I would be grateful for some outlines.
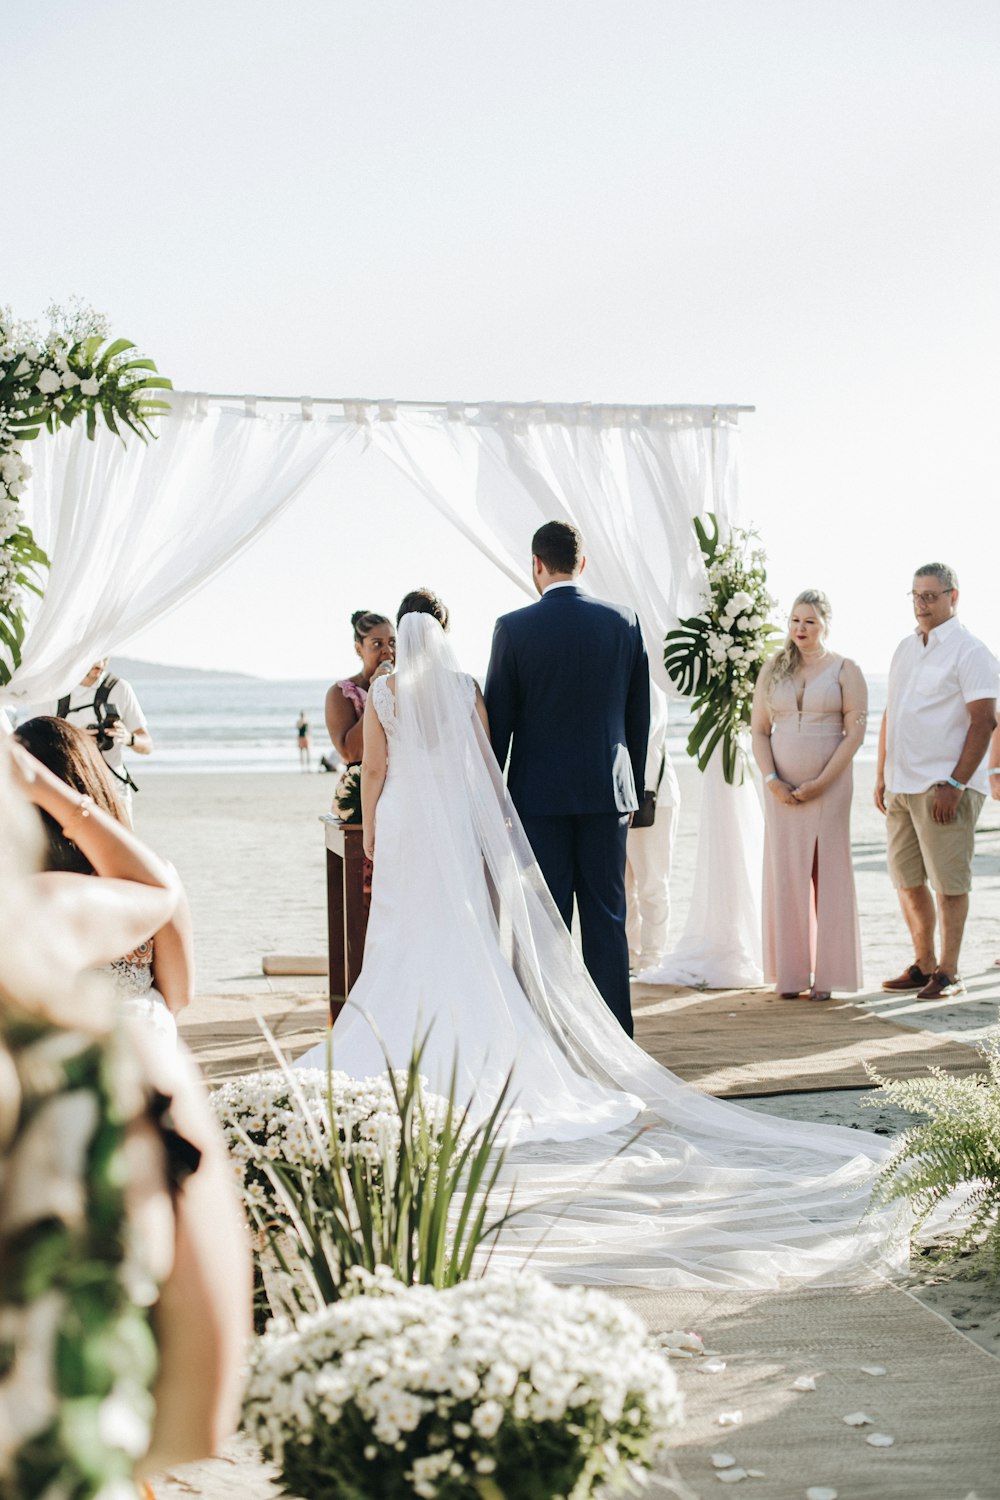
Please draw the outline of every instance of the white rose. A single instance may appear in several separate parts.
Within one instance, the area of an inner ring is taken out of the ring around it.
[[[81,393],[88,396],[95,396],[99,393],[100,385],[96,377],[92,376],[86,379],[81,381],[80,386]]]
[[[43,394],[52,394],[61,389],[62,384],[60,376],[53,369],[45,368],[40,373],[36,382],[37,389]]]
[[[733,646],[728,649],[727,655],[730,661],[736,661],[742,659],[743,651],[741,647],[737,646]]]
[[[741,631],[746,631],[750,626],[750,622],[749,618],[745,616],[741,616],[737,622],[738,629]]]
[[[64,389],[71,389],[80,384],[80,377],[73,372],[68,371],[62,375],[62,385]]]

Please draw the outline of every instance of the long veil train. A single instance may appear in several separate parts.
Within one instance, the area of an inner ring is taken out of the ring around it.
[[[380,714],[388,735],[390,771],[377,814],[371,946],[354,993],[359,1009],[340,1019],[333,1033],[334,1066],[354,1071],[366,1013],[402,1047],[412,1037],[417,1013],[433,1021],[439,1055],[450,1063],[456,1049],[482,1109],[492,1105],[501,1076],[513,1065],[515,1091],[546,1051],[558,1060],[552,1092],[553,1129],[547,1132],[545,1090],[528,1087],[533,1127],[514,1139],[505,1171],[522,1214],[504,1232],[493,1258],[517,1264],[527,1258],[553,1280],[654,1285],[775,1287],[794,1282],[844,1283],[903,1268],[909,1215],[898,1207],[864,1216],[872,1179],[887,1150],[877,1137],[844,1128],[771,1119],[701,1094],[654,1060],[626,1036],[599,996],[551,898],[474,708],[474,684],[460,671],[444,631],[430,615],[410,614],[399,622],[395,700],[383,681]],[[583,1129],[560,1132],[567,1088],[578,1098]],[[531,1027],[518,1026],[510,989],[531,1005]],[[514,1017],[506,1033],[491,1029],[496,1012]],[[478,1047],[481,1032],[490,1038],[489,1058]]]

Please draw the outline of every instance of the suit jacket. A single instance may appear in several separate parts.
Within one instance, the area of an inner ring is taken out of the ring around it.
[[[649,666],[640,628],[633,610],[594,599],[574,586],[552,588],[536,602],[497,620],[484,693],[495,754],[502,768],[510,751],[509,790],[520,814],[532,816],[626,812],[637,808],[636,788],[642,791],[650,718]]]

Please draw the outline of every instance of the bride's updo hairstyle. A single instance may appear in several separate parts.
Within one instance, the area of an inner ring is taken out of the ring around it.
[[[360,610],[354,612],[350,618],[354,633],[355,641],[359,643],[378,626],[383,625],[391,626],[391,621],[385,616],[376,612]]]
[[[432,615],[446,632],[449,627],[449,611],[441,599],[430,590],[421,588],[410,592],[403,598],[397,613],[397,626],[405,615],[416,613],[424,613]]]
[[[95,744],[83,730],[58,717],[38,716],[18,726],[13,737],[52,773],[80,793],[89,796],[98,807],[120,823],[124,820],[109,772]],[[46,867],[50,870],[89,874],[94,873],[91,864],[64,834],[56,821],[44,810],[41,815],[47,842]]]
[[[768,677],[768,687],[771,688],[781,681],[793,676],[802,664],[802,655],[789,629],[783,645],[771,660]],[[815,589],[805,589],[796,597],[790,611],[790,616],[799,605],[807,605],[814,609],[822,624],[822,639],[824,643],[828,635],[832,619],[832,609],[829,599],[823,591]]]

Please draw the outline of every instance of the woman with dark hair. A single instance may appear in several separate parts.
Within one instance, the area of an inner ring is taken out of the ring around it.
[[[351,618],[354,635],[354,649],[361,662],[360,670],[351,677],[336,681],[328,690],[325,702],[325,719],[331,742],[342,760],[349,765],[361,763],[363,740],[362,718],[369,687],[374,676],[391,671],[395,658],[395,633],[389,617],[372,611],[356,611]]]
[[[172,1040],[176,1039],[176,1015],[192,1000],[194,972],[190,917],[186,898],[180,884],[172,916],[125,955],[104,966],[126,1008]],[[17,727],[14,736],[17,742],[66,787],[83,799],[89,817],[91,809],[98,809],[117,824],[127,826],[108,771],[90,736],[64,719],[40,715]],[[78,875],[102,875],[71,834],[80,832],[79,826],[61,823],[43,803],[39,806],[47,842],[46,869]]]
[[[432,590],[420,588],[405,594],[397,612],[397,626],[405,615],[413,613],[424,613],[432,615],[446,632],[450,622],[449,612],[442,600]]]

